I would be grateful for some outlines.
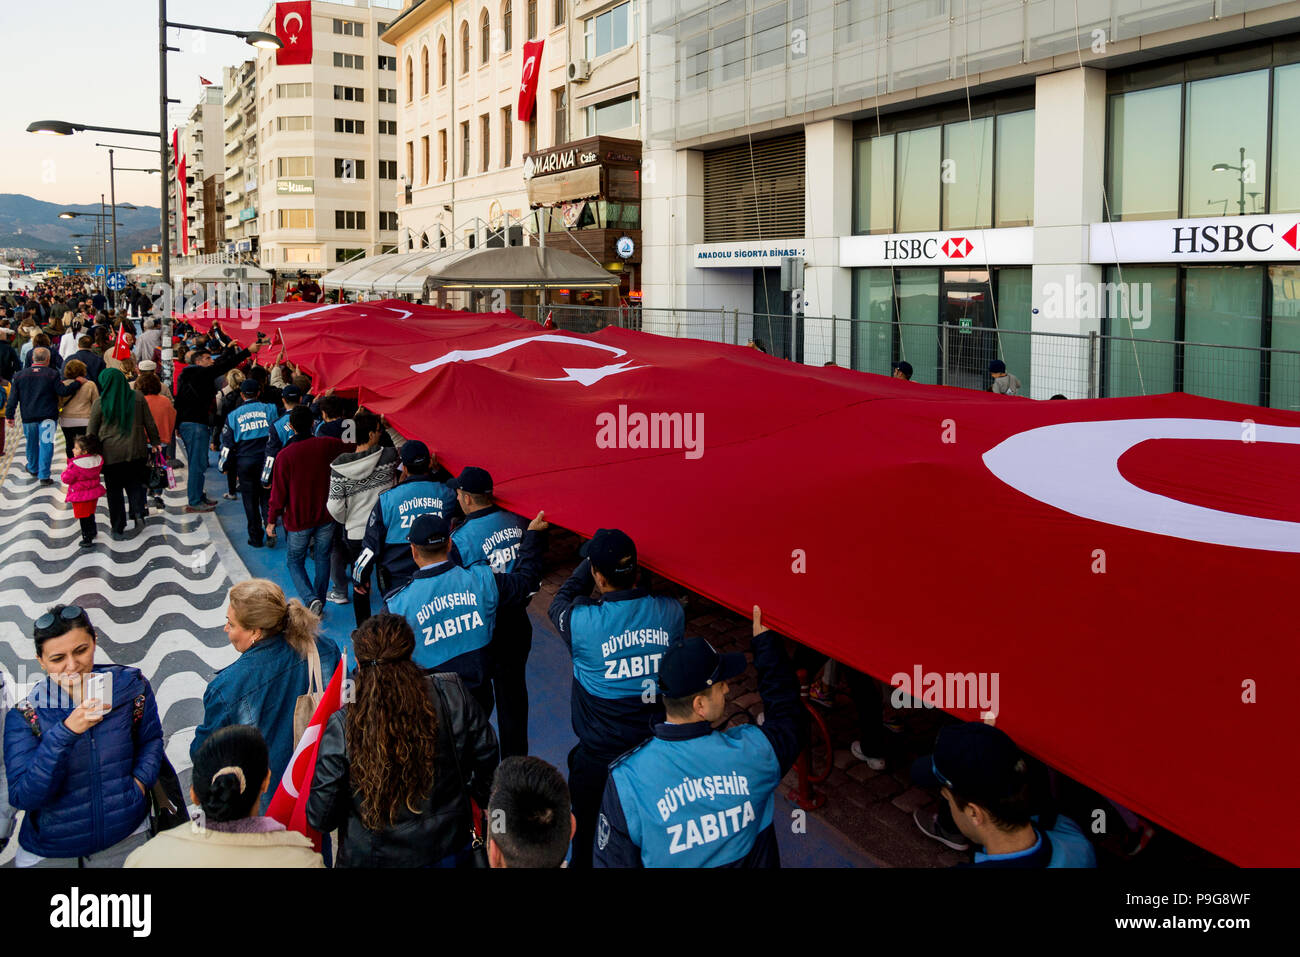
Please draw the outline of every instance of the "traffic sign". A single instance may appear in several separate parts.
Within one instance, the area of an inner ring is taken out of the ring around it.
[[[93,275],[98,276],[102,276],[106,275],[107,271],[105,265],[101,264],[94,267]]]
[[[128,281],[125,275],[120,272],[114,272],[107,277],[106,284],[109,289],[116,291],[123,289],[127,285]]]

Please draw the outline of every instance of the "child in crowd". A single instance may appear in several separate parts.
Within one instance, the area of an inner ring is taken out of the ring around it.
[[[61,479],[68,487],[66,501],[73,504],[73,515],[79,519],[82,531],[81,548],[93,547],[97,532],[95,513],[98,499],[106,494],[106,489],[99,478],[103,466],[102,447],[97,436],[81,435],[75,441],[73,458],[62,473]]]

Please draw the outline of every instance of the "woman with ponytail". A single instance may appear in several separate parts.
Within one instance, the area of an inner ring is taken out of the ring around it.
[[[124,867],[272,867],[324,867],[322,859],[304,834],[288,830],[278,821],[259,815],[260,798],[269,791],[272,782],[266,743],[258,729],[245,724],[221,728],[206,739],[194,759],[189,800],[201,810],[189,827],[182,826],[161,832],[127,857]]]
[[[410,660],[416,641],[410,624],[401,616],[385,613],[368,618],[351,634],[357,661],[354,701],[330,717],[320,744],[307,811],[308,824],[320,833],[339,830],[337,867],[450,867],[469,863],[472,819],[470,797],[485,808],[498,758],[497,739],[483,712],[454,673],[429,676]]]
[[[197,729],[189,752],[194,761],[208,736],[220,728],[241,723],[259,728],[268,747],[272,786],[262,799],[263,808],[268,804],[295,750],[293,726],[296,699],[309,691],[309,661],[313,648],[319,657],[323,684],[328,684],[340,660],[339,650],[333,641],[318,634],[320,619],[297,600],[289,601],[276,583],[265,579],[251,579],[230,588],[225,631],[240,657],[215,675],[204,693],[204,719]]]

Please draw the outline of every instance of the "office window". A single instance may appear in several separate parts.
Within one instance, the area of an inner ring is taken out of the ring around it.
[[[365,179],[365,160],[361,159],[341,158],[334,158],[335,177],[351,181]]]
[[[426,135],[421,138],[421,180],[422,184],[428,184],[429,180],[430,160],[430,146],[429,137]]]
[[[553,122],[554,138],[553,146],[559,146],[568,142],[567,119],[567,96],[564,89],[560,88],[552,92],[554,124]]]
[[[1259,361],[1251,352],[1225,360],[1225,346],[1259,347],[1262,343],[1262,319],[1260,315],[1265,275],[1264,266],[1231,265],[1187,267],[1184,273],[1184,340],[1183,392],[1247,404],[1259,403]],[[1226,100],[1219,105],[1230,113],[1243,110],[1245,103],[1234,100],[1231,107]],[[1237,118],[1224,116],[1227,134],[1233,130]],[[1189,114],[1193,107],[1189,96]],[[1224,139],[1225,147],[1233,141]]]
[[[340,248],[335,248],[335,263],[343,263],[358,259],[363,258],[365,252],[364,248]]]
[[[378,90],[378,101],[382,103],[397,103],[397,91],[393,88],[386,88],[380,87]]]
[[[635,19],[632,1],[614,7],[594,17],[586,18],[584,25],[584,34],[586,58],[590,60],[622,48],[632,43],[635,35]],[[741,42],[743,48],[743,36]]]
[[[995,226],[1000,227],[1030,226],[1033,221],[1034,193],[1034,157],[1035,115],[1033,109],[1021,112],[999,115],[997,119],[996,146],[995,190],[997,205]]]
[[[897,148],[896,229],[900,232],[933,231],[939,228],[940,199],[939,180],[940,175],[941,129],[938,126],[896,134]]]
[[[365,88],[336,85],[333,87],[335,100],[345,101],[364,102]]]
[[[283,258],[286,263],[306,264],[321,263],[321,250],[317,248],[283,248]]]
[[[512,107],[506,106],[501,110],[502,122],[502,150],[502,168],[508,168],[512,162]]]
[[[379,160],[379,179],[384,180],[397,180],[397,160]]]
[[[406,175],[408,183],[414,183],[414,145],[412,141],[407,141],[406,146],[406,167],[407,173]]]
[[[1300,125],[1293,120],[1300,111],[1300,63],[1274,69],[1274,93],[1272,187],[1270,203],[1272,212],[1300,212],[1300,174],[1294,163],[1294,158],[1300,154]]]
[[[941,229],[987,228],[991,226],[992,214],[993,149],[994,121],[989,116],[964,122],[946,124],[943,129],[943,159],[941,163]]]
[[[280,229],[314,229],[314,210],[308,209],[278,209],[278,224]]]
[[[364,57],[360,55],[348,54],[337,52],[333,52],[333,65],[338,68],[343,68],[364,69]],[[381,62],[386,58],[380,57]],[[381,69],[384,68],[381,63]]]
[[[608,133],[639,125],[639,100],[637,94],[586,108],[586,123],[588,136]]]
[[[1182,86],[1176,85],[1115,95],[1110,98],[1109,136],[1110,147],[1109,206],[1112,220],[1174,219],[1178,217],[1179,203],[1178,193]]]
[[[1199,80],[1187,84],[1184,154],[1183,211],[1187,217],[1254,214],[1264,212],[1264,184],[1267,180],[1267,159],[1269,70]]]
[[[447,130],[443,129],[438,131],[438,146],[439,182],[445,182],[448,177],[448,153]]]
[[[460,72],[463,76],[468,72],[470,53],[469,26],[467,20],[462,20],[460,29],[461,45],[461,66]]]
[[[337,35],[360,37],[364,37],[364,23],[336,18],[333,18],[333,33]]]
[[[527,20],[527,34],[529,39],[535,39],[538,34],[538,17],[537,0],[527,0],[526,8]]]
[[[414,78],[414,70],[412,58],[408,56],[406,60],[406,74],[407,102],[409,103],[413,101],[415,91]]]
[[[365,230],[365,211],[335,210],[335,229]]]
[[[469,173],[470,161],[470,125],[468,121],[464,121],[460,124],[461,130],[462,152],[461,175],[466,177]]]
[[[397,135],[397,120],[381,120],[378,121],[378,131],[379,135]]]
[[[445,36],[440,36],[438,43],[438,60],[439,78],[438,83],[439,87],[445,86],[447,82],[447,45]]]
[[[553,18],[552,27],[560,27],[565,21],[567,0],[554,0],[553,5]]]
[[[895,144],[893,135],[883,135],[855,142],[856,190],[855,220],[853,227],[855,233],[891,233],[893,229],[895,172],[894,173]],[[854,365],[854,368],[870,371],[883,371],[872,367]]]
[[[427,95],[429,91],[429,55],[427,46],[421,48],[421,91],[422,95]]]
[[[379,227],[381,231],[394,231],[398,229],[398,214],[394,211],[380,211],[379,216]]]
[[[490,17],[486,8],[481,11],[480,20],[480,65],[487,64],[491,45]]]
[[[481,171],[485,172],[489,169],[490,151],[490,114],[481,114],[480,119],[481,159]]]
[[[501,9],[503,41],[503,52],[509,52],[512,47],[512,5],[511,0],[505,0]]]
[[[312,116],[283,116],[277,118],[276,122],[278,131],[310,131],[312,128]]]
[[[277,158],[277,176],[282,177],[310,177],[314,175],[314,158],[310,156]]]
[[[382,55],[377,58],[377,69],[382,70],[397,71],[397,60],[395,56],[384,56]]]
[[[334,130],[336,133],[359,134],[364,135],[365,129],[365,120],[359,120],[347,119],[336,117],[334,120]]]
[[[310,97],[312,94],[312,83],[306,83],[277,84],[275,87],[275,96],[281,98],[291,98]]]

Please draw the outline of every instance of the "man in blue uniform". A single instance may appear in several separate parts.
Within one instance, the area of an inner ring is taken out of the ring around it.
[[[670,644],[683,639],[685,615],[678,600],[636,586],[638,571],[636,548],[631,538],[618,529],[599,529],[582,550],[584,560],[557,592],[547,614],[571,651],[574,673],[571,696],[571,721],[579,742],[568,755],[569,783],[577,826],[570,867],[590,868],[598,815],[611,761],[649,737],[654,721],[662,720],[663,712],[656,685],[660,661]],[[589,596],[594,586],[600,594],[595,600]]]
[[[445,518],[430,512],[417,516],[410,527],[409,540],[412,556],[418,569],[408,584],[385,597],[390,611],[408,619],[416,635],[416,648],[411,660],[428,672],[456,672],[488,716],[492,711],[490,643],[498,606],[516,602],[537,589],[546,542],[544,513],[537,514],[522,539],[518,566],[514,572],[495,574],[486,563],[466,568],[450,561],[450,522]]]
[[[289,444],[295,436],[295,432],[290,423],[290,413],[300,404],[301,392],[296,386],[288,385],[281,392],[281,397],[285,411],[273,424],[267,438],[265,475],[264,484],[268,486],[271,484],[271,471],[276,456],[283,447]]]
[[[219,466],[222,471],[234,469],[239,481],[239,487],[246,515],[249,545],[256,548],[262,547],[269,495],[262,483],[262,473],[265,462],[266,441],[277,412],[275,405],[258,401],[259,384],[256,379],[248,378],[240,386],[244,402],[229,413],[221,433],[221,448]]]
[[[467,518],[452,534],[453,558],[466,567],[486,562],[494,572],[512,572],[517,565],[521,540],[527,523],[522,517],[502,509],[494,503],[492,478],[485,469],[469,466],[452,483],[460,509]],[[499,740],[502,758],[528,754],[528,697],[526,683],[526,662],[531,649],[532,632],[525,599],[522,603],[500,606],[491,645]]]
[[[780,867],[773,814],[776,789],[808,740],[808,718],[800,697],[798,680],[777,635],[762,628],[760,607],[753,607],[753,650],[764,709],[763,725],[745,724],[719,732],[712,727],[725,715],[729,680],[747,669],[743,653],[718,654],[703,638],[693,637],[671,647],[663,656],[658,678],[667,720],[654,727],[654,737],[612,764],[602,804],[595,850],[596,867]]]
[[[353,566],[353,581],[359,584],[367,582],[371,568],[378,564],[377,577],[380,595],[387,594],[406,585],[418,568],[412,556],[409,537],[413,521],[420,514],[431,513],[450,520],[459,514],[456,504],[456,495],[450,486],[451,476],[439,466],[425,443],[418,440],[409,440],[400,448],[401,474],[398,484],[380,495],[368,519],[363,538],[363,547]]]

